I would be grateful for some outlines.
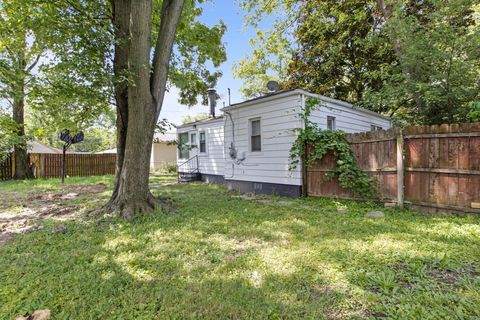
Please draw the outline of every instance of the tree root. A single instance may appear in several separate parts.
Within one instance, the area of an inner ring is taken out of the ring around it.
[[[101,208],[102,211],[120,216],[127,220],[132,220],[135,216],[139,214],[151,212],[159,208],[163,211],[161,212],[168,214],[177,212],[174,203],[171,199],[156,199],[149,190],[146,199],[131,199],[127,200],[120,197],[116,197],[116,199],[111,199],[106,205]]]
[[[111,199],[102,209],[108,212],[115,214],[122,217],[127,220],[132,220],[136,215],[144,213],[150,212],[157,208],[159,204],[156,200],[152,193],[149,191],[147,195],[146,199],[126,199],[118,195],[115,199]]]

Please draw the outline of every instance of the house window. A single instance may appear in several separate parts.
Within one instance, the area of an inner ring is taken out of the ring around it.
[[[188,133],[180,133],[178,136],[178,151],[179,149],[178,155],[179,159],[187,159],[189,156],[188,136]]]
[[[199,141],[200,153],[206,153],[206,136],[205,132],[200,132],[199,135]]]
[[[371,131],[379,131],[384,129],[380,126],[374,125],[372,123],[371,127]]]
[[[332,130],[332,131],[336,129],[336,118],[332,116],[327,116],[327,128],[328,130]]]
[[[190,145],[192,148],[196,148],[197,146],[197,142],[196,133],[191,133],[190,136]]]
[[[261,151],[262,147],[261,144],[261,124],[260,119],[254,119],[250,121],[251,146],[251,150],[252,152],[256,152]]]

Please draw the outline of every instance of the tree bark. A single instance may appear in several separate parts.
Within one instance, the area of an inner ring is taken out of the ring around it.
[[[118,77],[122,71],[128,70],[129,82],[122,85],[118,83],[115,87],[117,104],[117,164],[115,188],[113,192],[109,207],[117,211],[126,219],[132,218],[135,214],[155,209],[155,203],[149,188],[149,177],[150,157],[155,126],[161,110],[167,78],[169,63],[178,22],[183,8],[184,0],[164,0],[162,6],[160,28],[153,59],[153,69],[150,64],[152,13],[152,0],[137,0],[134,5],[129,6],[130,1],[122,0],[112,0],[113,18],[116,29],[120,34],[126,31],[129,36],[129,42],[116,41],[114,66],[115,72]]]
[[[113,66],[114,74],[114,87],[117,117],[116,122],[116,132],[117,136],[116,145],[117,153],[115,175],[115,182],[110,203],[112,203],[117,198],[119,190],[120,178],[125,155],[125,151],[128,117],[128,89],[127,82],[123,78],[127,76],[128,70],[129,31],[130,13],[130,0],[110,0],[114,30],[115,41]]]
[[[21,73],[13,84],[13,90],[14,94],[13,101],[13,119],[18,126],[17,136],[22,137],[26,136],[25,135],[24,109],[25,105],[25,79],[24,72],[26,68],[26,62],[23,52],[19,52],[17,59],[18,69],[23,71]],[[14,145],[14,179],[28,179],[33,178],[33,174],[30,165],[29,157],[26,143],[24,142]]]

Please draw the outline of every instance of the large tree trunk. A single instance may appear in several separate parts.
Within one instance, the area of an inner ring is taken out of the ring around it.
[[[126,31],[128,27],[129,42],[117,41],[114,66],[116,75],[123,70],[128,70],[129,80],[125,96],[125,88],[118,84],[116,85],[117,115],[122,119],[117,121],[117,131],[119,135],[117,139],[117,167],[115,187],[109,207],[120,212],[123,217],[128,219],[132,218],[135,214],[153,209],[155,205],[153,197],[149,189],[149,175],[150,157],[155,126],[159,116],[165,91],[170,57],[177,26],[183,6],[184,0],[164,0],[162,6],[161,23],[153,60],[153,68],[150,64],[152,12],[152,0],[137,0],[131,7],[127,8],[129,1],[123,0],[112,0],[113,18],[116,29]],[[128,61],[125,66],[125,55]]]
[[[13,91],[14,91],[13,106],[13,119],[18,126],[17,135],[22,138],[25,136],[24,119],[25,95],[25,79],[23,75],[20,75],[16,82],[15,80]],[[14,179],[22,179],[33,178],[33,174],[30,165],[26,142],[14,145]],[[19,54],[18,59],[18,66],[20,70],[25,70],[26,64],[23,54]]]
[[[115,78],[114,81],[114,86],[117,115],[116,123],[117,129],[116,133],[117,135],[116,146],[117,152],[115,176],[115,183],[110,203],[111,204],[116,200],[119,190],[120,178],[125,155],[125,151],[128,119],[128,91],[127,82],[123,79],[128,71],[129,32],[130,14],[130,0],[110,0],[111,5],[115,39],[114,57],[113,66]]]

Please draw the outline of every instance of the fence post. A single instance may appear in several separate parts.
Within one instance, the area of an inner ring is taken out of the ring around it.
[[[307,169],[308,153],[309,149],[308,149],[307,145],[304,145],[304,156],[301,163],[302,173],[302,196],[304,196],[304,197],[308,196],[308,167]]]
[[[400,208],[404,208],[404,139],[403,132],[400,128],[397,133],[397,203]]]

